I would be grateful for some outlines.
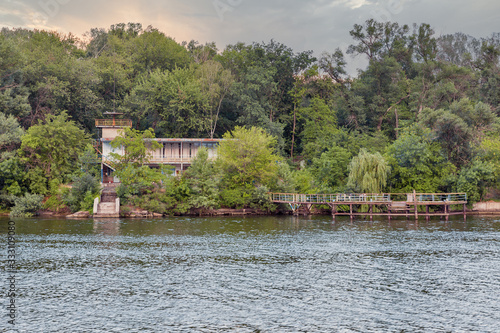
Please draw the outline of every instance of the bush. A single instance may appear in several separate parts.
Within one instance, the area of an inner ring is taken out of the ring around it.
[[[12,210],[10,214],[11,217],[32,217],[36,212],[42,208],[43,195],[32,194],[26,193],[25,196],[16,198],[15,201],[15,205]]]
[[[152,193],[139,196],[135,195],[128,197],[127,202],[131,205],[151,212],[171,215],[178,214],[183,214],[187,212],[191,207],[187,201],[183,201],[177,200],[174,194],[167,192],[157,191]]]
[[[11,194],[0,194],[0,209],[4,208],[8,208],[7,209],[14,206],[15,204],[16,196]]]
[[[253,190],[251,206],[253,208],[264,210],[268,212],[271,212],[276,210],[277,206],[270,201],[269,194],[269,189],[265,186],[260,186],[256,188]]]
[[[252,194],[253,190],[251,185],[248,185],[244,187],[233,188],[229,188],[223,189],[220,193],[220,202],[222,207],[233,208],[244,208],[245,206],[249,206],[252,201]]]
[[[91,211],[93,206],[93,199],[99,194],[100,190],[100,185],[98,181],[91,174],[85,174],[81,176],[74,178],[74,182],[71,190],[67,196],[64,199],[65,202],[70,208],[73,212],[81,210],[86,210]]]
[[[98,191],[97,193],[91,192],[90,190],[88,191],[87,191],[85,196],[83,200],[80,202],[80,206],[79,210],[83,211],[87,211],[91,214],[93,214],[93,209],[94,201],[97,196],[99,196],[99,195]]]
[[[482,200],[486,192],[487,187],[493,185],[495,180],[494,173],[494,167],[492,163],[488,162],[483,162],[479,160],[474,160],[470,166],[462,168],[456,179],[456,192],[466,192],[469,205]]]
[[[50,195],[43,205],[43,208],[56,212],[59,212],[67,208],[65,203],[62,198],[68,195],[70,189],[62,187],[59,179],[54,179],[49,182],[50,191]]]

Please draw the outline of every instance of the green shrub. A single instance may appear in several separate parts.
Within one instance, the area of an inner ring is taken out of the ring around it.
[[[223,189],[220,193],[220,201],[222,207],[233,208],[242,208],[249,205],[252,201],[252,190],[251,186],[247,185],[246,187],[230,188]]]
[[[59,179],[54,179],[49,182],[50,195],[43,205],[43,208],[49,210],[56,212],[62,211],[67,208],[67,206],[62,198],[68,194],[69,188],[61,187],[61,183]]]
[[[275,211],[277,207],[277,206],[270,201],[269,194],[269,189],[265,186],[260,186],[255,188],[252,194],[252,201],[250,205],[253,208],[260,209],[269,212]]]
[[[26,193],[23,197],[19,197],[15,199],[15,205],[12,210],[10,214],[11,217],[30,217],[37,213],[36,212],[42,208],[43,195],[32,194]]]
[[[62,200],[60,196],[56,195],[51,195],[45,202],[43,205],[43,209],[46,209],[54,212],[58,212],[62,210],[67,207],[65,203]]]
[[[89,174],[85,174],[81,176],[74,178],[74,182],[70,192],[65,196],[64,201],[70,208],[73,212],[81,210],[86,210],[91,211],[93,206],[93,199],[99,194],[100,190],[100,185],[96,178]]]
[[[83,199],[80,203],[80,207],[79,210],[83,211],[87,211],[91,214],[93,214],[93,207],[95,198],[99,196],[99,193],[93,193],[93,192],[89,190],[85,195]]]
[[[0,208],[3,209],[9,209],[9,208],[14,206],[15,202],[16,196],[11,194],[0,194]]]

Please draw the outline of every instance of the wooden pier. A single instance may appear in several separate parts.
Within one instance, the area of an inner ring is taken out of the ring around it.
[[[451,215],[463,215],[466,219],[466,211],[467,197],[466,193],[416,193],[415,191],[412,193],[394,193],[372,194],[303,194],[281,193],[270,193],[270,200],[275,203],[279,203],[288,204],[292,210],[294,214],[299,214],[299,210],[303,210],[308,215],[311,211],[312,205],[324,205],[330,207],[333,219],[337,216],[348,216],[352,219],[356,216],[369,216],[371,220],[375,216],[387,216],[388,218],[402,216],[409,218],[413,216],[417,221],[420,215],[428,218],[432,216],[441,216],[447,219]],[[459,207],[459,210],[452,210],[452,206]]]

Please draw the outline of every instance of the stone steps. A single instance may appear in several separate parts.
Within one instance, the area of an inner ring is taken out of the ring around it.
[[[101,200],[97,208],[97,212],[94,214],[94,218],[108,218],[119,217],[119,206],[117,210],[116,203],[117,195],[114,188],[107,187],[102,190],[101,196]]]

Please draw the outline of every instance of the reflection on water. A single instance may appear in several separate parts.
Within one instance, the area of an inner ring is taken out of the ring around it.
[[[93,227],[94,233],[98,234],[102,234],[106,235],[115,236],[119,235],[120,227],[120,221],[118,218],[114,218],[104,219],[95,218],[94,220],[93,218]]]
[[[16,220],[20,271],[18,275],[19,305],[18,329],[22,332],[316,332],[496,332],[500,322],[500,219],[474,217],[446,221],[362,220],[337,219],[335,223],[328,217],[288,217],[175,218],[140,220],[121,219],[85,220],[44,219]],[[6,283],[2,283],[0,292],[5,293]],[[7,219],[0,219],[5,231]],[[6,321],[0,322],[0,333]]]

